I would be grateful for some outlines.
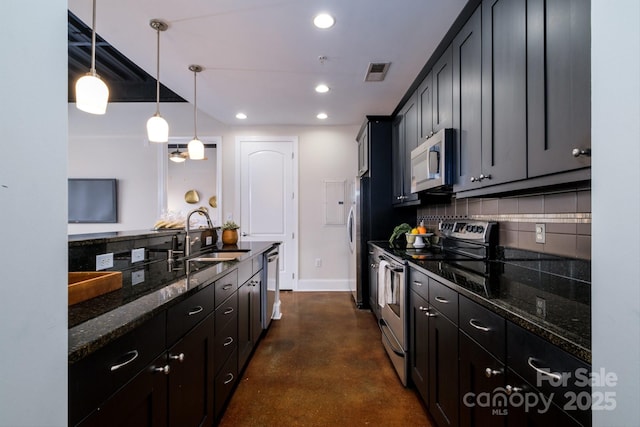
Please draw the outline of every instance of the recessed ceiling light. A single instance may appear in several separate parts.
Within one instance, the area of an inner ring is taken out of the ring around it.
[[[321,120],[324,120],[328,118],[328,115],[325,113],[319,113],[316,117]]]
[[[315,91],[319,93],[325,93],[329,91],[329,87],[327,85],[323,84],[320,84],[316,86]]]
[[[330,15],[326,13],[322,13],[317,15],[314,19],[314,25],[318,28],[322,29],[326,29],[332,27],[335,23],[335,19]]]
[[[247,119],[247,115],[243,113],[240,112],[235,115],[236,118],[242,120]]]

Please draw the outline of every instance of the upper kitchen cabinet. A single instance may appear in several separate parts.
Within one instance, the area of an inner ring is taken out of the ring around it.
[[[358,154],[358,176],[364,176],[368,172],[369,166],[369,138],[368,133],[369,131],[368,126],[364,126],[361,133],[357,136]]]
[[[482,4],[482,162],[481,173],[473,184],[493,185],[527,178],[527,49],[526,0],[485,0]]]
[[[590,0],[527,0],[528,54],[528,164],[528,177],[532,177],[590,167],[591,98],[590,83]]]
[[[453,81],[452,66],[452,53],[451,46],[449,46],[420,85],[417,92],[418,99],[419,131],[419,141],[422,141],[434,133],[444,128],[452,128],[452,103],[453,99],[452,86]]]
[[[393,181],[392,186],[393,190],[392,201],[394,205],[410,205],[418,202],[418,195],[410,192],[411,184],[411,170],[410,172],[411,151],[417,147],[419,142],[418,117],[418,91],[415,91],[397,115],[393,124],[392,157],[392,175]]]
[[[356,140],[358,147],[358,176],[367,176],[381,180],[389,173],[392,140],[391,131],[392,118],[389,116],[366,116],[366,119],[362,125],[357,135]]]
[[[481,172],[482,114],[482,56],[481,9],[479,6],[464,26],[456,36],[452,44],[453,60],[453,126],[456,130],[455,135],[455,176],[454,191],[458,192],[478,187],[482,179]]]

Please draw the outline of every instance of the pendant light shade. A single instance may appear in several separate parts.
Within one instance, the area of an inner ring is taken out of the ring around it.
[[[181,163],[185,161],[186,159],[182,152],[181,153],[178,147],[175,151],[171,152],[169,156],[170,160],[177,163]]]
[[[150,20],[150,26],[157,31],[157,58],[156,81],[156,112],[147,122],[147,131],[149,142],[164,143],[168,141],[169,133],[169,127],[167,122],[160,114],[159,108],[160,96],[160,80],[159,76],[160,68],[160,32],[165,30],[169,27],[165,22],[155,19]]]
[[[105,114],[108,102],[109,90],[107,86],[96,73],[95,64],[96,34],[96,0],[93,0],[92,23],[92,40],[91,65],[90,72],[78,79],[75,86],[76,96],[76,105],[78,109],[93,114]]]
[[[197,80],[197,73],[202,72],[202,67],[198,65],[190,65],[189,68],[194,74],[194,137],[188,144],[188,149],[189,159],[194,160],[204,160],[204,144],[198,139],[197,134],[197,88],[196,84]]]

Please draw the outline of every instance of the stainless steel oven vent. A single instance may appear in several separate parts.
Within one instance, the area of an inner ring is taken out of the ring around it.
[[[380,62],[378,63],[369,63],[368,69],[365,77],[365,81],[379,82],[384,80],[390,66],[390,62]]]

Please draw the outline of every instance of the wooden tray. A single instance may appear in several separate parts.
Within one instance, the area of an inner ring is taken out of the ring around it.
[[[72,305],[99,296],[112,291],[122,288],[122,272],[68,272],[68,304]]]

